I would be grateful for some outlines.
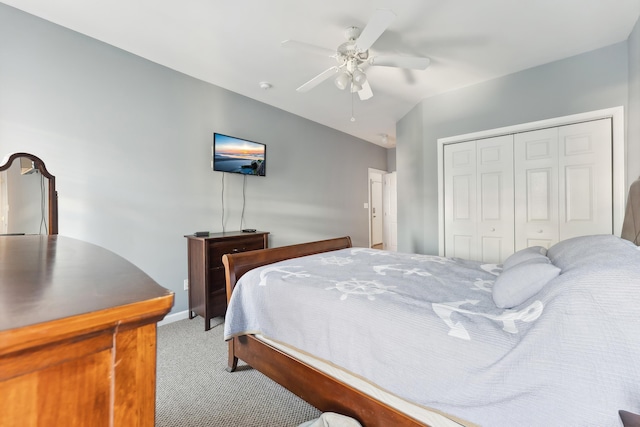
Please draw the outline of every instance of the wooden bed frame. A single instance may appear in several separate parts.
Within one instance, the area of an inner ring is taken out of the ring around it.
[[[243,335],[229,340],[228,371],[232,372],[236,369],[239,358],[323,412],[334,412],[346,415],[358,420],[364,427],[423,427],[428,426],[376,399],[259,340],[252,335]],[[308,243],[227,255],[223,256],[226,278],[227,299],[229,300],[238,279],[249,270],[264,265],[292,258],[352,247],[350,236]]]

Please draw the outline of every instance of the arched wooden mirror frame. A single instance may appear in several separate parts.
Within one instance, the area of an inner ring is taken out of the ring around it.
[[[10,168],[14,160],[22,158],[27,158],[31,160],[34,166],[42,175],[44,177],[48,179],[48,208],[49,220],[48,235],[58,235],[58,195],[55,186],[55,178],[47,169],[43,161],[38,157],[29,153],[20,152],[9,155],[4,163],[0,165],[0,171],[4,171]]]

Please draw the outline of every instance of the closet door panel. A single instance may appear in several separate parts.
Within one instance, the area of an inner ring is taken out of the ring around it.
[[[612,234],[612,169],[611,118],[592,121],[559,127],[559,146],[560,150],[559,163],[560,219],[559,232],[561,240],[573,237],[590,234]]]
[[[548,247],[559,241],[558,221],[558,128],[550,128],[516,134],[514,142],[514,158],[515,174],[514,178],[515,244],[515,251],[532,246],[541,246]]]
[[[475,257],[477,244],[476,231],[476,151],[475,140],[446,146],[444,150],[444,162],[445,184],[444,192],[445,210],[445,256],[471,259]]]
[[[594,221],[595,217],[594,204],[594,178],[595,172],[591,166],[578,166],[576,167],[566,167],[564,176],[565,184],[565,210],[564,221],[569,223]]]
[[[541,168],[539,169],[528,169],[526,172],[526,217],[528,221],[553,221],[553,216],[551,212],[551,207],[553,203],[551,199],[551,183],[554,182],[554,173],[553,168]]]
[[[514,252],[532,246],[543,246],[548,248],[559,241],[582,235],[613,233],[613,150],[612,117],[501,136],[457,143],[446,143],[443,148],[444,210],[444,255],[498,263]]]
[[[475,235],[454,234],[452,237],[452,242],[445,256],[449,257],[453,257],[465,259],[474,259],[475,255],[474,246],[475,248]]]
[[[478,247],[478,255],[477,259],[486,262],[497,263],[501,262],[514,251],[513,170],[513,135],[478,140],[476,145],[477,155],[477,168],[478,190],[477,198],[478,220],[477,225]]]

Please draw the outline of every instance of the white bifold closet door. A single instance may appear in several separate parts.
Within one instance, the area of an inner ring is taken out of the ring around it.
[[[548,247],[560,241],[573,237],[592,234],[611,234],[613,230],[611,118],[516,134],[514,142],[515,188],[515,250],[538,245]]]
[[[611,234],[613,230],[612,153],[612,129],[611,118],[464,142],[449,144],[444,147],[444,231],[445,256],[499,263],[514,252],[527,247],[539,245],[547,248],[561,240],[588,234]]]
[[[503,136],[454,144],[446,147],[444,153],[445,189],[445,256],[479,260],[495,263],[499,262],[514,251],[513,135]]]
[[[558,158],[558,127],[515,134],[514,160],[515,168],[518,172],[515,176],[515,251],[532,246],[542,246],[547,248],[559,241]]]

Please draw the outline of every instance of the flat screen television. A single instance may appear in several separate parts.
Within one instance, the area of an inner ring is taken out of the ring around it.
[[[265,176],[266,172],[266,145],[264,144],[218,133],[214,133],[213,144],[213,161],[212,166],[214,171],[237,173],[246,175]]]

